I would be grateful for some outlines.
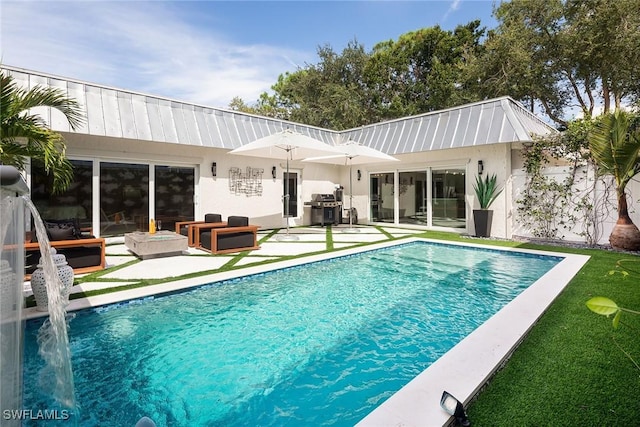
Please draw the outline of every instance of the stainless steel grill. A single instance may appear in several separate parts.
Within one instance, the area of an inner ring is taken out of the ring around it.
[[[336,200],[335,194],[312,194],[312,200],[309,202],[305,202],[305,205],[311,206],[311,220],[312,224],[319,224],[323,226],[327,223],[339,224],[341,220],[341,215],[342,201]]]

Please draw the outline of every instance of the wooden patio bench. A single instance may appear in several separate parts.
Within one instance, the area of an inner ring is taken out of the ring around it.
[[[77,239],[50,241],[49,245],[56,249],[57,253],[65,255],[68,263],[73,269],[75,274],[80,274],[98,271],[104,269],[106,264],[105,259],[106,246],[104,238],[81,238]],[[36,269],[41,256],[40,251],[40,247],[38,242],[29,242],[25,244],[26,280],[29,280],[32,272]]]

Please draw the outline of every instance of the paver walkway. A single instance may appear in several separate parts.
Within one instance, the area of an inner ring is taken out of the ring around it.
[[[352,247],[364,243],[381,242],[400,237],[422,233],[422,230],[407,229],[390,226],[375,227],[371,226],[359,226],[360,232],[342,232],[347,225],[324,227],[314,226],[291,228],[289,232],[299,237],[297,241],[278,241],[277,236],[285,233],[285,229],[277,230],[263,230],[258,232],[258,239],[261,249],[237,254],[213,255],[191,247],[184,255],[170,257],[139,260],[125,247],[123,237],[107,239],[106,256],[107,268],[90,277],[96,277],[96,281],[86,281],[72,288],[72,293],[77,293],[129,285],[144,280],[178,277],[198,272],[214,273],[220,269],[231,265],[244,267],[267,260],[276,261],[302,255]],[[25,294],[29,295],[31,291],[29,282],[25,282]]]

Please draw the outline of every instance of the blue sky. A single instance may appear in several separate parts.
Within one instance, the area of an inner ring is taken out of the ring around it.
[[[369,50],[378,42],[396,38],[407,32],[436,25],[448,30],[478,18],[485,27],[492,28],[497,24],[492,16],[494,2],[490,0],[410,1],[73,1],[22,1],[2,0],[0,7],[0,61],[4,64],[95,83],[211,106],[226,107],[235,95],[251,104],[278,79],[278,75],[318,61],[317,46],[329,44],[338,53],[354,38]]]

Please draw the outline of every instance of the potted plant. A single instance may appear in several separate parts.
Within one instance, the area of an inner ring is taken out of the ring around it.
[[[477,175],[474,187],[476,196],[480,205],[480,209],[473,209],[475,230],[477,237],[486,237],[490,236],[491,229],[492,215],[493,211],[488,209],[491,205],[504,189],[499,189],[497,185],[497,178],[495,174],[483,178]]]

